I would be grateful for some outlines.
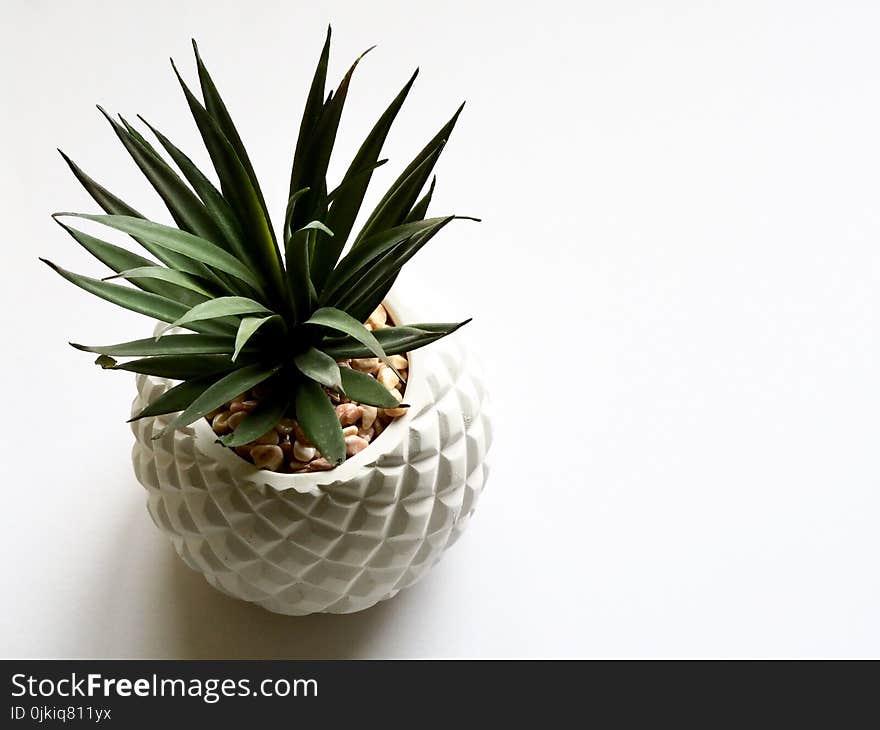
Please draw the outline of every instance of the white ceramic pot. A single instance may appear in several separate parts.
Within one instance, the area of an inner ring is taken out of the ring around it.
[[[467,526],[488,473],[486,455],[492,440],[486,393],[473,362],[452,336],[411,353],[405,400],[412,405],[406,415],[392,422],[366,449],[331,471],[306,474],[281,474],[259,470],[218,443],[206,420],[153,441],[171,417],[146,418],[132,424],[136,442],[132,452],[135,475],[148,492],[148,509],[158,527],[169,536],[182,559],[220,591],[278,613],[300,615],[317,612],[348,613],[365,609],[421,579]],[[139,375],[133,414],[173,385],[166,379]],[[415,321],[391,306],[394,322]]]

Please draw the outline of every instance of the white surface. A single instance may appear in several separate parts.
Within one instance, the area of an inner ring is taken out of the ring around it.
[[[604,656],[880,656],[880,545],[877,447],[880,163],[880,8],[871,3],[747,2],[325,3],[320,10],[267,2],[114,4],[7,2],[0,41],[3,233],[2,535],[6,585],[0,651],[3,656],[189,657]],[[415,64],[423,70],[386,151],[393,161],[376,176],[386,184],[464,96],[470,102],[441,161],[435,210],[483,215],[485,222],[446,230],[404,273],[409,285],[432,284],[443,316],[475,315],[467,329],[489,371],[497,426],[491,479],[468,532],[426,580],[389,603],[357,616],[286,618],[225,598],[184,567],[149,519],[128,461],[132,437],[125,425],[134,376],[101,372],[64,341],[113,342],[150,332],[150,324],[74,289],[35,261],[39,253],[80,272],[102,271],[48,217],[49,211],[92,208],[53,150],[60,145],[91,173],[149,215],[163,210],[91,103],[149,119],[194,153],[196,135],[166,60],[172,53],[193,80],[188,40],[194,34],[250,149],[272,210],[281,215],[300,110],[327,19],[335,22],[334,79],[363,47],[381,44],[360,67],[345,115],[337,171]]]

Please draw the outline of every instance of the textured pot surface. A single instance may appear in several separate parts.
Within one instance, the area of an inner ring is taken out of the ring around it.
[[[365,609],[421,579],[467,526],[489,470],[485,458],[492,439],[485,390],[465,349],[444,340],[410,354],[411,370],[404,400],[411,404],[408,414],[396,420],[363,451],[330,472],[288,475],[261,471],[218,444],[206,421],[152,440],[171,417],[146,418],[132,424],[136,440],[132,455],[136,476],[149,493],[148,508],[157,526],[170,537],[180,557],[221,591],[278,613],[301,615],[317,612],[347,613]],[[167,379],[139,375],[133,413],[173,385]]]

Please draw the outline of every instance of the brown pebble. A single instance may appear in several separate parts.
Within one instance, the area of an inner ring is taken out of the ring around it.
[[[252,448],[251,452],[251,456],[255,465],[261,469],[276,470],[281,467],[284,461],[284,456],[280,447],[276,445],[257,445]]]
[[[370,443],[356,434],[345,436],[346,452],[347,456],[353,456],[366,448]]]
[[[335,410],[340,422],[341,426],[345,427],[355,423],[360,419],[363,414],[363,408],[357,404],[351,403],[342,403],[337,405]]]
[[[325,458],[321,457],[312,461],[308,464],[308,471],[312,472],[315,471],[325,471],[329,470],[333,468],[332,466]]]
[[[237,399],[230,404],[230,410],[232,413],[241,412],[249,412],[255,409],[258,404],[258,402],[254,400],[240,400]]]
[[[212,428],[216,434],[224,434],[229,432],[230,428],[228,424],[229,415],[230,415],[228,411],[224,411],[214,416],[211,423]]]

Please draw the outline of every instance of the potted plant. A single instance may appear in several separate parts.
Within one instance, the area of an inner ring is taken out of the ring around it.
[[[416,323],[406,304],[387,297],[403,265],[456,216],[427,217],[435,182],[427,183],[461,107],[404,170],[354,236],[353,227],[387,134],[414,81],[414,73],[370,131],[338,185],[330,189],[326,172],[356,60],[335,91],[325,93],[330,37],[329,29],[300,122],[282,234],[276,237],[254,170],[229,114],[194,45],[202,101],[177,76],[220,183],[219,190],[176,145],[142,118],[180,174],[132,124],[104,113],[117,136],[166,205],[176,226],[150,222],[64,157],[74,174],[106,214],[55,214],[55,220],[86,249],[114,272],[103,280],[82,276],[45,262],[68,281],[110,302],[160,321],[152,336],[111,346],[73,346],[96,355],[100,367],[136,373],[137,392],[130,421],[136,438],[133,459],[136,476],[148,492],[148,510],[186,563],[222,591],[279,613],[350,612],[366,608],[420,579],[464,529],[485,481],[491,433],[483,386],[465,351],[444,343],[421,351],[466,323]],[[87,219],[129,235],[153,257],[147,258],[73,227],[71,218]]]

